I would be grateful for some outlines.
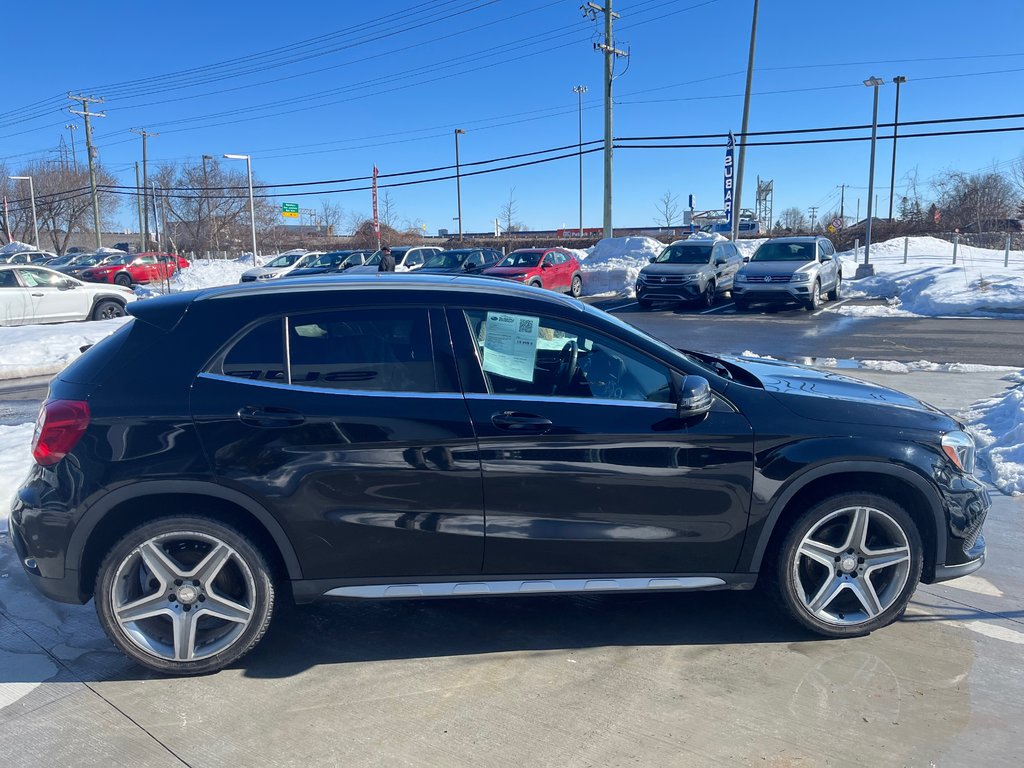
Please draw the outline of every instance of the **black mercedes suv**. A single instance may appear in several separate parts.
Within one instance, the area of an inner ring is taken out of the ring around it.
[[[219,288],[152,299],[129,306],[134,320],[84,354],[52,381],[33,442],[34,466],[12,505],[11,540],[34,585],[56,601],[95,602],[101,625],[121,651],[151,669],[177,674],[212,672],[240,658],[262,638],[278,600],[372,599],[666,590],[748,589],[761,581],[798,623],[829,637],[860,635],[898,619],[917,585],[962,576],[982,566],[988,494],[973,476],[974,443],[961,425],[941,412],[898,392],[798,366],[677,351],[577,299],[488,278],[388,274],[299,280]]]

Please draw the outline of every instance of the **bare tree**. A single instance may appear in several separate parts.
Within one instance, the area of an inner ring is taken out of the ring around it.
[[[678,196],[672,195],[671,191],[666,191],[662,197],[656,203],[656,209],[657,215],[655,221],[660,226],[671,227],[676,225],[680,211],[680,207],[678,203]]]
[[[515,198],[515,187],[511,187],[509,193],[509,197],[507,201],[501,205],[498,214],[499,224],[505,233],[520,231],[524,228],[523,223],[517,220],[518,212],[518,204]]]
[[[385,189],[383,194],[378,198],[378,216],[379,222],[382,228],[397,229],[398,225],[399,217],[396,203],[391,196],[390,190]]]
[[[934,183],[938,196],[938,205],[942,212],[942,221],[948,227],[969,228],[979,232],[993,226],[1002,229],[1002,221],[1013,216],[1020,203],[1020,194],[1008,178],[996,172],[968,174],[960,172],[953,172]]]
[[[343,227],[343,221],[345,217],[345,212],[341,204],[322,197],[320,201],[320,219],[325,231],[328,236],[338,235]]]
[[[791,207],[782,211],[780,215],[780,222],[783,228],[795,231],[799,231],[806,230],[808,226],[807,220],[802,210],[796,207]]]

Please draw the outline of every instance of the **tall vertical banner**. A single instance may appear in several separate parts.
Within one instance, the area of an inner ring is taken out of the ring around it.
[[[725,159],[724,172],[724,200],[725,222],[730,231],[732,230],[733,220],[733,210],[734,156],[735,140],[732,132],[730,131],[728,137]]]
[[[378,250],[381,244],[379,219],[378,214],[378,199],[377,180],[379,172],[375,164],[373,168],[372,195],[372,203],[373,225],[377,241]]]

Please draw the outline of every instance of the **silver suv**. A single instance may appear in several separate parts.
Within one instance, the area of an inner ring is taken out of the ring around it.
[[[823,293],[832,301],[840,299],[842,287],[842,270],[833,245],[826,237],[785,237],[769,239],[759,247],[750,260],[736,273],[732,293],[737,309],[745,309],[749,304],[757,302],[798,302],[811,311],[820,308]]]

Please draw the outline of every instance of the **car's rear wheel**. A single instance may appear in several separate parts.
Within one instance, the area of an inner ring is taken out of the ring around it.
[[[578,298],[582,295],[583,287],[583,282],[580,275],[573,276],[570,288],[570,293],[573,297]]]
[[[820,308],[821,304],[821,286],[820,281],[816,280],[812,286],[810,295],[806,303],[806,307],[808,311],[814,311]]]
[[[529,284],[531,287],[542,288],[543,286],[541,281],[539,280],[532,280]]]
[[[126,287],[130,287],[132,284],[132,280],[130,275],[126,274],[117,274],[114,279],[114,283]]]
[[[101,624],[113,643],[134,661],[159,672],[180,675],[193,675],[214,672],[240,658],[258,643],[269,625],[276,597],[268,563],[259,550],[241,532],[212,519],[199,516],[177,516],[150,521],[127,533],[114,545],[99,568],[95,592],[96,608]]]
[[[873,494],[845,493],[823,500],[799,517],[788,532],[774,560],[773,583],[780,603],[798,623],[819,634],[837,638],[861,635],[890,624],[902,615],[920,579],[923,560],[921,538],[916,525],[908,513],[891,499]]]
[[[92,315],[92,320],[106,320],[125,316],[125,306],[119,302],[112,300],[105,300],[98,303],[93,310]]]
[[[837,275],[836,282],[832,290],[829,291],[827,295],[829,301],[837,301],[841,298],[842,290],[842,275]]]

